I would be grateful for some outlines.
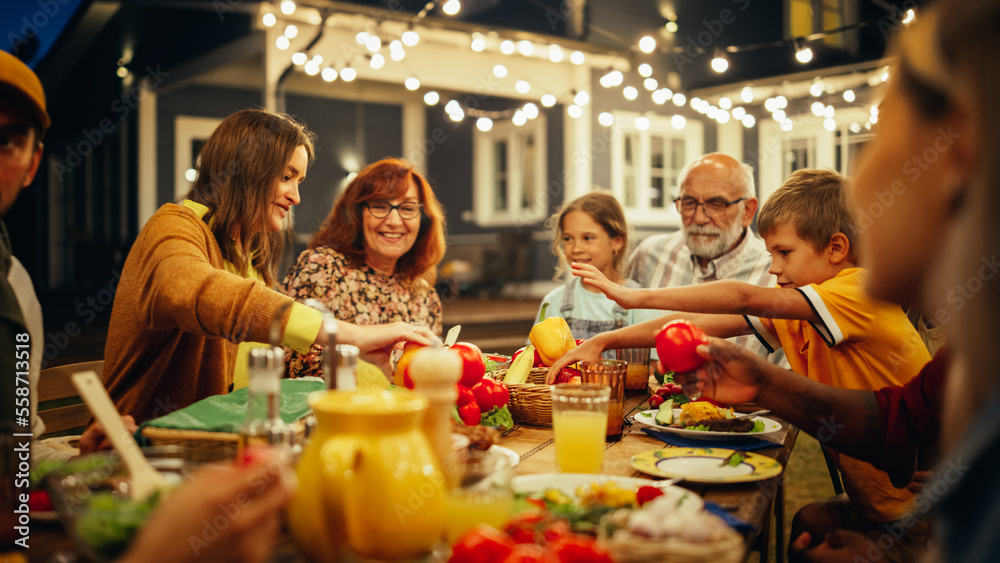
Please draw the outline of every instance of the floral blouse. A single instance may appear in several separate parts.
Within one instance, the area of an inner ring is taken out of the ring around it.
[[[408,280],[379,273],[367,265],[357,268],[349,257],[328,247],[321,247],[302,252],[282,283],[281,290],[299,302],[312,298],[322,302],[340,320],[363,326],[403,321],[426,327],[439,336],[442,331],[442,310],[440,298],[435,289],[424,279]],[[314,345],[308,354],[286,351],[286,372],[289,377],[315,376],[322,377],[322,346]]]

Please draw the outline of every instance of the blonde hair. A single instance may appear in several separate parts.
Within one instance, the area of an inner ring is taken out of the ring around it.
[[[833,170],[801,169],[790,174],[784,181],[781,187],[772,194],[762,206],[758,215],[758,232],[763,236],[773,233],[779,226],[789,224],[794,227],[798,236],[819,251],[827,246],[835,233],[842,233],[848,238],[853,259],[857,233],[856,221],[847,196],[846,186],[849,179]]]
[[[565,205],[560,211],[550,217],[546,222],[546,226],[554,231],[554,236],[552,244],[552,251],[559,259],[553,279],[561,280],[568,267],[568,262],[564,253],[562,243],[564,218],[571,212],[580,211],[587,214],[604,229],[610,238],[621,237],[623,244],[621,250],[614,255],[612,265],[615,272],[621,274],[628,245],[628,227],[623,209],[615,197],[609,193],[601,191],[594,191],[578,198]]]

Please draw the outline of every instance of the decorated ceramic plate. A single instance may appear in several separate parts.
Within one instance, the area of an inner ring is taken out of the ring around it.
[[[746,453],[743,460],[736,463],[722,463],[735,451],[730,449],[714,448],[682,448],[672,447],[644,452],[633,456],[630,461],[631,466],[640,472],[659,477],[683,477],[686,481],[705,483],[730,483],[749,482],[771,478],[781,474],[783,469],[780,463],[769,457],[753,453]]]
[[[635,415],[634,421],[643,424],[647,425],[662,431],[694,439],[709,440],[727,440],[768,436],[781,430],[781,423],[765,417],[755,416],[752,420],[764,422],[764,429],[760,432],[728,432],[693,430],[678,428],[674,428],[657,424],[655,418],[658,410],[654,409],[641,412]],[[680,417],[681,409],[674,409],[674,419]]]

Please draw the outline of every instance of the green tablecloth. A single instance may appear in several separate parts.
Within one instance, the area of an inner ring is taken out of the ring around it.
[[[143,423],[136,435],[141,435],[142,427],[151,426],[170,429],[238,433],[245,420],[247,408],[248,388],[241,388],[228,394],[211,396],[162,417]],[[281,380],[281,418],[287,423],[291,423],[311,412],[306,398],[309,394],[326,388],[325,382],[319,378],[307,377],[303,378]]]

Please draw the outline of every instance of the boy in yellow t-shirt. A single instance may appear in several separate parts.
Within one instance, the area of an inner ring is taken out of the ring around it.
[[[681,317],[693,322],[711,336],[730,337],[752,331],[771,349],[783,348],[792,370],[829,385],[850,389],[870,390],[907,383],[930,359],[925,346],[900,306],[875,300],[863,292],[862,281],[867,272],[857,266],[853,250],[857,229],[845,191],[846,178],[833,171],[800,170],[791,174],[760,210],[757,227],[772,257],[771,273],[777,277],[779,288],[766,288],[736,281],[722,281],[678,288],[630,289],[611,283],[587,264],[573,264],[573,272],[626,308],[655,308],[696,313],[675,313],[659,319],[595,336],[562,358],[552,369],[594,355],[604,349],[649,344],[655,331],[668,320]],[[914,494],[892,486],[887,475],[868,464],[845,456],[834,455],[851,502],[833,499],[812,505],[795,518],[792,538],[804,530],[821,539],[827,526],[843,527],[852,512],[863,521],[860,525],[876,525],[901,518]],[[694,202],[692,212],[697,220],[702,202]]]

